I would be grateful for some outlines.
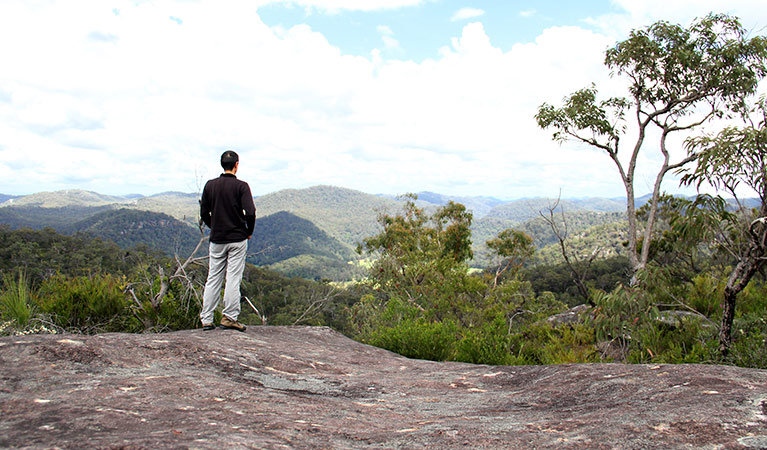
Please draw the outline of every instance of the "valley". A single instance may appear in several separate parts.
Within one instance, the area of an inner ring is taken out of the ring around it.
[[[404,201],[395,197],[371,194],[334,186],[315,186],[303,189],[286,189],[254,198],[258,215],[255,237],[250,243],[248,261],[258,266],[270,268],[289,276],[320,280],[348,281],[363,278],[366,272],[359,264],[360,257],[355,250],[361,240],[380,232],[379,215],[398,212]],[[112,196],[81,190],[64,190],[20,196],[2,195],[0,206],[0,223],[14,229],[24,228],[41,229],[48,227],[64,234],[86,233],[103,240],[112,241],[124,249],[143,244],[169,254],[185,255],[192,251],[200,237],[198,225],[198,195],[193,193],[167,192],[149,196],[132,195]],[[473,213],[472,233],[474,256],[471,265],[478,268],[488,267],[493,261],[485,243],[507,228],[514,228],[531,236],[537,249],[537,261],[549,264],[561,262],[556,236],[542,218],[557,200],[539,198],[504,201],[490,197],[453,197],[430,192],[420,192],[416,204],[430,212],[451,201],[463,204]],[[625,205],[621,198],[561,199],[555,212],[559,220],[567,221],[568,242],[579,251],[587,253],[598,247],[609,256],[620,254]]]

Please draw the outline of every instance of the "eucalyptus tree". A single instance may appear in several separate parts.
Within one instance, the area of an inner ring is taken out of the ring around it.
[[[683,184],[694,185],[699,189],[704,183],[726,193],[737,201],[738,211],[734,214],[727,209],[725,199],[700,196],[696,207],[688,209],[689,220],[683,223],[684,231],[694,233],[713,232],[715,241],[735,258],[736,263],[729,276],[723,292],[723,311],[719,337],[721,353],[727,354],[731,343],[731,333],[737,296],[748,284],[757,271],[767,263],[767,100],[762,98],[748,116],[744,116],[746,125],[727,127],[715,136],[705,136],[689,139],[687,145],[689,154],[698,154],[695,170],[686,170],[682,180]],[[743,192],[756,193],[760,202],[758,208],[749,208],[738,199]]]
[[[506,273],[513,278],[527,261],[532,257],[535,251],[535,247],[531,236],[523,232],[512,229],[507,229],[502,231],[493,239],[486,241],[486,244],[496,255],[497,262],[491,266],[495,268],[492,287],[496,287],[501,276]]]
[[[751,37],[735,17],[711,14],[696,21],[688,28],[661,21],[646,28],[632,31],[628,38],[606,51],[605,64],[611,71],[611,76],[625,77],[628,82],[628,96],[598,100],[598,91],[594,85],[577,91],[565,98],[562,106],[556,107],[545,103],[540,106],[535,117],[540,128],[554,130],[553,139],[560,142],[569,141],[584,143],[604,152],[614,163],[619,173],[627,194],[628,242],[628,257],[634,274],[648,263],[650,246],[639,244],[651,240],[657,213],[662,181],[668,172],[683,167],[697,158],[699,153],[693,152],[673,161],[668,146],[670,137],[678,133],[687,133],[714,119],[743,111],[745,98],[755,93],[759,82],[766,75],[767,41],[764,37]],[[656,175],[647,220],[641,237],[635,207],[635,173],[639,156],[650,145],[646,140],[652,128],[660,131],[657,147],[663,162]],[[635,121],[637,136],[626,143],[621,139],[626,135],[629,120]]]
[[[380,290],[397,297],[422,310],[440,311],[437,315],[453,310],[456,292],[464,290],[468,274],[467,261],[473,257],[471,246],[471,230],[472,214],[461,204],[450,202],[431,215],[415,205],[417,196],[410,194],[405,197],[404,212],[395,215],[383,214],[378,218],[382,229],[379,234],[365,239],[358,249],[360,253],[365,252],[378,258],[371,269],[371,280]]]

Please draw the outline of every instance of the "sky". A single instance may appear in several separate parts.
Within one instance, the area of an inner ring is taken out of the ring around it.
[[[566,95],[594,83],[603,95],[625,95],[624,79],[612,78],[604,64],[604,52],[631,32],[662,19],[685,26],[710,12],[734,14],[754,35],[767,33],[767,11],[762,0],[587,0],[581,1],[461,0],[0,0],[0,193],[13,195],[81,188],[111,195],[198,192],[206,180],[220,175],[219,156],[228,148],[240,153],[239,178],[248,182],[254,195],[329,184],[379,195],[427,191],[459,196],[485,195],[507,200],[526,197],[620,197],[626,194],[614,164],[604,153],[573,143],[558,144],[533,118],[542,102],[558,105]],[[639,158],[636,193],[651,192],[660,154],[650,143]],[[678,179],[668,176],[664,191],[691,193],[678,187]],[[671,148],[675,157],[685,154],[679,139]]]

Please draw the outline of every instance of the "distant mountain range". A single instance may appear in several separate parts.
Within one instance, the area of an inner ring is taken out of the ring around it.
[[[286,189],[255,198],[258,217],[255,236],[249,247],[249,262],[270,267],[291,275],[309,278],[352,279],[360,276],[361,270],[355,262],[360,258],[353,249],[365,238],[381,232],[377,219],[381,213],[395,214],[402,206],[402,200],[389,196],[368,194],[358,191],[331,186],[317,186],[304,189]],[[15,228],[24,227],[38,229],[49,227],[66,234],[85,233],[128,247],[142,243],[172,254],[190,252],[200,237],[197,226],[198,194],[167,192],[149,196],[132,195],[112,196],[81,190],[66,190],[21,196],[0,195],[0,223]],[[506,228],[520,229],[533,236],[537,247],[542,248],[557,240],[540,216],[556,203],[553,199],[533,198],[504,201],[490,197],[457,197],[421,191],[416,204],[427,209],[435,209],[452,201],[464,204],[475,215],[472,228],[475,253],[474,265],[482,266],[490,263],[490,256],[484,243]],[[608,238],[612,243],[601,245],[619,251],[621,247],[612,241],[622,239],[619,231],[625,218],[625,200],[612,198],[560,199],[556,212],[559,217],[564,211],[571,239],[586,239],[589,243]],[[638,207],[645,203],[649,196],[637,199]]]
[[[146,211],[121,208],[105,210],[90,216],[72,224],[68,227],[61,227],[61,232],[67,234],[86,233],[104,240],[110,240],[124,248],[129,248],[139,244],[144,244],[169,254],[187,255],[193,251],[201,236],[199,230],[192,227],[166,214]]]
[[[473,197],[457,196],[451,196],[425,191],[416,193],[418,199],[416,203],[418,207],[443,206],[451,201],[463,204],[469,210],[473,212],[475,218],[480,218],[484,216],[495,207],[504,204],[504,201],[492,197],[478,196]],[[382,197],[386,197],[394,200],[397,197],[381,195]]]
[[[8,195],[4,194],[0,194],[0,204],[1,204],[9,200],[10,200],[20,197],[18,196]]]

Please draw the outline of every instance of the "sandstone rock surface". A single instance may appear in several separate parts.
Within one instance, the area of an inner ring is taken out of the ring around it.
[[[250,327],[247,332],[194,330],[162,334],[47,335],[0,338],[0,447],[146,449],[166,448],[351,449],[387,448],[556,449],[658,449],[691,448],[734,449],[767,448],[767,372],[723,366],[606,364],[502,367],[412,360],[350,340],[327,328],[293,327]]]

